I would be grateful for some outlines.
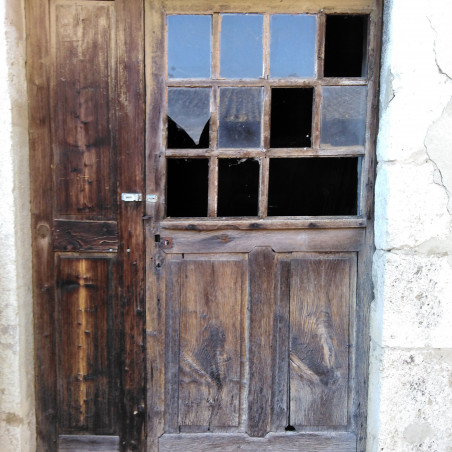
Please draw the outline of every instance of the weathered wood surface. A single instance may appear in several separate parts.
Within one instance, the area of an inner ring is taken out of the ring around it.
[[[374,186],[376,174],[376,163],[375,150],[378,127],[379,86],[380,72],[380,59],[382,40],[383,18],[383,0],[377,0],[377,8],[370,16],[369,39],[368,74],[370,80],[368,102],[369,137],[366,150],[367,156],[364,162],[362,172],[362,185],[361,208],[362,213],[369,219],[369,224],[366,230],[365,244],[362,252],[358,254],[358,263],[356,275],[357,295],[356,312],[354,316],[356,324],[354,340],[355,346],[355,358],[350,367],[354,370],[354,378],[352,388],[353,394],[351,423],[353,430],[357,432],[357,452],[365,452],[366,446],[368,398],[369,346],[370,336],[368,332],[369,328],[370,306],[374,298],[372,276],[372,262],[374,250]]]
[[[57,215],[73,215],[80,217],[110,219],[114,217],[114,211],[116,180],[114,145],[115,94],[114,89],[116,83],[115,68],[115,27],[113,2],[75,4],[69,2],[55,4],[54,9],[53,46],[55,52],[53,56],[54,71],[53,76],[54,89],[53,94],[53,131],[55,147],[55,179],[56,211]]]
[[[181,272],[180,268],[182,264],[177,260],[171,260],[167,263],[166,278],[166,288],[165,293],[166,301],[165,305],[166,309],[166,313],[165,317],[166,321],[166,338],[165,342],[166,346],[165,374],[165,431],[172,433],[178,432],[179,386],[179,368],[180,346],[180,322]]]
[[[176,435],[166,434],[161,437],[159,441],[159,452],[209,452],[213,451],[230,452],[282,452],[280,451],[295,452],[303,451],[310,452],[356,452],[356,438],[354,434],[338,432],[336,433],[276,434],[271,433],[264,438],[252,438],[246,435],[236,434],[178,434]]]
[[[163,434],[165,426],[165,379],[166,365],[165,358],[166,298],[165,293],[166,265],[163,251],[155,241],[155,235],[159,233],[159,221],[163,218],[165,206],[165,161],[162,149],[162,127],[165,110],[162,106],[165,98],[164,81],[165,66],[164,45],[165,16],[161,6],[161,0],[145,0],[145,30],[151,31],[146,34],[145,44],[146,72],[146,138],[145,145],[146,161],[146,187],[147,193],[157,194],[160,202],[156,203],[146,203],[146,216],[150,219],[144,222],[146,230],[146,314],[147,361],[146,363],[147,393],[146,451],[153,452],[158,450],[158,438]]]
[[[100,434],[117,433],[117,414],[119,382],[117,352],[118,311],[115,305],[115,272],[111,259],[99,258],[88,259],[67,257],[58,259],[58,338],[58,384],[59,422],[60,432],[87,432]]]
[[[59,435],[59,452],[119,452],[120,450],[119,436],[110,436],[78,435]]]
[[[120,202],[118,212],[119,249],[118,247],[120,301],[123,311],[124,323],[122,341],[123,352],[122,371],[123,375],[122,386],[124,393],[121,427],[121,437],[122,447],[126,450],[143,450],[145,441],[146,402],[145,389],[146,376],[145,355],[145,292],[144,269],[145,262],[144,235],[142,219],[144,212],[143,202]],[[118,163],[118,193],[144,193],[145,98],[144,67],[144,5],[142,0],[116,0],[114,3],[116,11],[116,29],[118,52],[117,112],[118,116],[117,133]]]
[[[168,230],[172,229],[179,230],[204,231],[222,230],[226,229],[237,230],[260,230],[275,229],[279,230],[294,229],[332,229],[361,228],[366,226],[367,222],[366,218],[354,217],[345,218],[343,217],[312,217],[309,219],[289,218],[280,219],[275,217],[263,219],[258,218],[240,219],[227,219],[223,218],[199,220],[200,219],[166,219],[161,222],[161,227]]]
[[[290,272],[291,268],[289,255],[285,255],[288,257],[279,257],[276,265],[275,284],[274,332],[274,338],[272,342],[273,351],[271,364],[273,369],[272,396],[272,417],[271,421],[272,431],[283,431],[289,424],[289,333],[290,311]]]
[[[179,381],[179,426],[205,427],[210,430],[220,427],[239,427],[241,387],[241,367],[242,349],[241,324],[246,321],[242,317],[242,304],[246,304],[244,297],[244,276],[246,269],[243,258],[235,259],[231,256],[230,260],[221,259],[191,260],[184,259],[181,263],[180,324]]]
[[[281,0],[276,3],[272,0],[251,0],[244,4],[241,0],[229,0],[221,4],[221,8],[214,4],[209,0],[193,0],[188,4],[183,0],[164,0],[164,8],[167,13],[210,13],[218,11],[219,9],[223,12],[262,13],[317,13],[321,11],[330,12],[342,12],[353,13],[367,11],[375,8],[376,0]]]
[[[273,375],[273,369],[270,364],[272,355],[274,302],[275,270],[275,254],[270,247],[254,249],[249,256],[249,379],[248,402],[248,420],[247,433],[251,436],[264,437],[270,429],[272,383]]]
[[[118,228],[116,222],[76,221],[58,220],[54,222],[54,251],[81,251],[116,252],[118,247]]]
[[[356,287],[351,287],[351,258],[320,257],[293,259],[291,263],[290,290],[290,423],[294,426],[337,426],[346,427],[348,419],[347,407],[348,401],[350,337],[350,305]]]
[[[31,0],[25,3],[27,47],[27,68],[29,107],[29,136],[31,179],[31,213],[33,284],[35,354],[36,418],[36,452],[51,452],[55,450],[57,442],[56,417],[57,409],[56,386],[55,345],[54,259],[52,252],[52,242],[51,227],[53,219],[53,176],[51,171],[53,156],[51,152],[50,115],[50,68],[47,63],[50,52],[50,41],[49,6],[47,1]],[[38,28],[35,24],[39,24],[39,33],[35,33]]]
[[[173,238],[172,247],[164,250],[167,254],[180,253],[214,253],[237,252],[250,252],[256,247],[263,247],[268,246],[276,252],[307,251],[360,251],[364,242],[365,230],[354,228],[352,229],[320,229],[288,230],[283,232],[275,230],[268,230],[257,233],[252,231],[234,230],[214,231],[210,232],[161,230],[162,236]]]

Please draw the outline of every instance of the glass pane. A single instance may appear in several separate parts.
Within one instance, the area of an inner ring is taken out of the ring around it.
[[[257,78],[262,77],[263,71],[263,45],[262,41],[263,27],[263,15],[230,14],[222,15],[221,36],[221,48],[220,71],[222,77],[231,78]]]
[[[167,17],[168,33],[168,78],[210,78],[211,70],[211,16],[195,15],[178,15]]]
[[[321,133],[321,147],[325,148],[329,147],[364,146],[365,141],[366,108],[367,90],[367,86],[344,86],[340,87],[323,87],[322,92],[323,99],[322,104]]]
[[[271,77],[315,77],[315,59],[317,24],[316,17],[308,15],[272,15],[271,20],[270,65],[270,73]]]
[[[208,200],[208,176],[209,166],[208,159],[167,159],[167,217],[203,217],[207,216]]]
[[[210,88],[169,88],[168,93],[168,148],[173,149],[200,148],[209,148],[209,143],[210,98]]]
[[[220,94],[219,117],[219,147],[224,148],[257,148],[261,146],[261,130],[262,114],[263,92],[262,88],[256,88],[220,88]]]
[[[311,147],[312,114],[313,104],[313,88],[273,88],[271,99],[271,117],[270,140],[270,147],[276,148],[303,147]]]
[[[325,77],[362,77],[366,76],[367,70],[367,32],[368,16],[360,15],[346,16],[348,15],[328,15],[326,21],[325,51],[324,74]]]
[[[268,216],[353,215],[357,215],[358,171],[358,158],[278,158],[270,159],[268,211]]]
[[[217,214],[219,217],[224,216],[257,216],[258,212],[259,171],[259,161],[251,159],[219,159],[219,177],[218,200],[218,209]]]

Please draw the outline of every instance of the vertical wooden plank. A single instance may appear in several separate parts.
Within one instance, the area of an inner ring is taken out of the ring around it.
[[[218,260],[214,257],[205,259],[182,261],[181,286],[180,353],[179,396],[179,426],[203,427],[207,430],[213,430],[217,427],[238,427],[239,421],[241,376],[241,325],[243,321],[241,317],[243,268],[242,259],[236,259],[230,258]]]
[[[274,298],[275,264],[275,255],[270,247],[261,247],[253,250],[249,255],[249,380],[248,403],[248,435],[263,437],[270,430],[272,380],[273,371],[268,361],[272,355],[273,327]]]
[[[361,212],[368,220],[364,248],[358,255],[357,282],[356,324],[354,339],[355,349],[353,365],[354,371],[352,413],[351,423],[357,434],[357,452],[365,452],[366,448],[368,396],[369,349],[370,345],[369,325],[370,307],[373,299],[372,260],[375,247],[374,242],[374,188],[376,168],[376,157],[375,153],[378,128],[379,85],[380,75],[380,60],[383,23],[383,15],[384,1],[376,0],[376,6],[370,17],[369,42],[370,52],[368,58],[369,95],[368,116],[370,123],[370,127],[366,152],[367,156],[363,161],[361,191]]]
[[[289,391],[289,324],[290,312],[289,308],[290,298],[290,272],[291,268],[290,261],[285,259],[279,259],[276,266],[275,289],[274,333],[275,339],[273,343],[274,351],[272,362],[272,367],[274,371],[272,387],[272,431],[283,431],[289,424],[289,399],[288,395]]]
[[[121,435],[122,449],[127,450],[140,450],[144,448],[145,428],[145,388],[146,384],[145,365],[145,346],[144,235],[142,218],[144,211],[142,202],[119,202],[119,246],[118,250],[120,299],[123,310],[123,386],[124,396]],[[116,0],[118,60],[118,129],[118,197],[123,192],[144,193],[145,97],[144,72],[144,13],[142,0]]]
[[[347,426],[348,412],[349,343],[350,339],[349,326],[350,305],[353,297],[350,291],[355,289],[350,287],[351,273],[350,259],[342,258],[321,258],[293,259],[291,267],[290,307],[290,421],[293,426]]]
[[[53,204],[52,200],[53,176],[51,169],[54,160],[51,153],[50,118],[50,85],[48,59],[50,52],[50,39],[49,6],[47,1],[37,0],[25,1],[27,40],[27,68],[29,107],[29,135],[31,182],[31,203],[33,278],[35,359],[36,423],[37,452],[52,452],[56,450],[57,442],[56,415],[57,411],[56,402],[55,331],[54,304],[54,263],[52,249],[51,225],[53,218]],[[34,32],[38,23],[40,33]]]
[[[147,30],[145,39],[146,77],[146,193],[158,195],[158,203],[146,203],[146,266],[146,310],[147,362],[147,434],[146,451],[153,452],[158,450],[158,438],[164,433],[165,419],[165,333],[166,315],[165,276],[166,268],[165,255],[155,237],[159,235],[160,221],[164,216],[165,200],[165,157],[162,141],[163,132],[162,125],[164,112],[163,103],[165,96],[165,79],[162,75],[166,74],[165,59],[165,20],[161,0],[145,0],[145,29]]]
[[[61,4],[54,5],[54,31],[54,81],[53,103],[56,198],[56,213],[61,216],[69,215],[100,219],[110,219],[114,217],[116,180],[114,144],[115,122],[115,99],[114,88],[116,83],[115,62],[115,38],[114,3],[94,4],[89,3],[85,5]]]
[[[208,217],[216,217],[217,213],[218,184],[218,158],[212,156],[209,160],[209,173],[208,196]]]
[[[165,371],[166,375],[165,382],[165,431],[169,433],[174,433],[179,431],[178,426],[179,377],[180,336],[180,314],[181,304],[180,300],[181,290],[181,263],[176,260],[169,260],[167,264],[166,287],[165,293],[166,299],[166,342],[166,358]]]
[[[59,380],[58,384],[59,400],[59,421],[60,433],[74,433],[115,434],[117,429],[116,423],[118,374],[118,362],[114,362],[117,347],[114,322],[118,320],[114,315],[115,295],[113,279],[115,275],[109,258],[78,258],[70,257],[58,259],[58,323],[59,327],[58,356]]]

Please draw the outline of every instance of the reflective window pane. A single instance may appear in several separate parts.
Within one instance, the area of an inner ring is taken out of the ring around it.
[[[262,77],[263,71],[263,43],[262,39],[263,29],[263,15],[231,14],[222,15],[220,72],[222,77],[231,78],[257,78]]]
[[[268,216],[300,216],[341,215],[357,215],[357,204],[359,165],[359,159],[355,157],[351,158],[326,158],[274,158],[270,159],[268,210]]]
[[[207,15],[176,15],[167,17],[168,33],[168,78],[210,78],[211,72],[211,16]]]
[[[271,77],[315,77],[315,58],[316,42],[317,22],[315,16],[307,15],[273,15],[271,18],[270,31],[271,35],[270,46],[270,73]]]
[[[259,161],[251,159],[219,159],[219,175],[218,198],[218,216],[256,216],[258,212],[259,174]]]
[[[219,117],[219,148],[257,148],[261,146],[261,133],[263,93],[262,88],[220,88],[220,94]]]
[[[367,86],[338,86],[334,87],[323,87],[322,92],[321,141],[321,148],[336,147],[358,146],[363,147],[365,143],[366,108],[367,90]]]
[[[169,88],[168,93],[168,148],[173,149],[202,148],[209,148],[209,142],[210,99],[210,88]]]

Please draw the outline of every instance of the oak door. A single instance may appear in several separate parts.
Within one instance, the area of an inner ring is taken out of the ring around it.
[[[375,99],[376,41],[379,10],[375,2],[330,2],[322,8],[319,2],[252,2],[248,7],[232,0],[216,7],[209,1],[183,2],[146,2],[146,49],[147,85],[146,254],[148,398],[148,450],[171,451],[301,450],[338,451],[364,450],[367,350],[367,317],[370,294],[369,263],[372,237],[373,123]]]

